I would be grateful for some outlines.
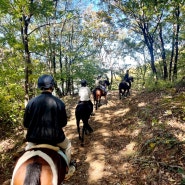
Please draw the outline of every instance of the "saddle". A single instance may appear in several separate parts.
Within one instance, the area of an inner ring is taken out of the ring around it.
[[[69,165],[68,160],[64,152],[60,147],[47,144],[38,144],[36,145],[35,145],[28,149],[28,150],[39,149],[49,149],[57,152],[65,161],[68,167]]]
[[[88,101],[79,101],[78,104],[88,104],[90,102]]]
[[[124,80],[121,82],[124,83],[128,86],[130,87],[130,83],[128,81]]]

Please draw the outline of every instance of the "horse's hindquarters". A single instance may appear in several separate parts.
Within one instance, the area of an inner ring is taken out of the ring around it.
[[[39,149],[33,149],[26,152],[21,156],[17,162],[13,172],[11,185],[31,185],[29,184],[36,185],[57,185],[62,183],[65,177],[66,171],[66,162],[62,156],[56,151],[51,149],[45,148]]]
[[[77,120],[84,119],[89,119],[90,118],[91,110],[92,112],[90,105],[87,103],[82,103],[78,104],[75,110],[75,115]]]
[[[26,184],[35,182],[35,185],[37,185],[38,182],[40,182],[40,185],[50,185],[54,184],[52,182],[53,176],[52,171],[50,167],[47,162],[42,159],[37,157],[37,159],[33,158],[25,162],[20,166],[16,172],[13,181],[14,179],[14,181],[13,185],[23,185],[25,182]],[[38,169],[38,166],[40,166],[40,169]]]

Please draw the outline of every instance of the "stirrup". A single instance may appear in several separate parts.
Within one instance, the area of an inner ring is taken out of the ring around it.
[[[74,165],[70,165],[68,171],[68,172],[65,176],[64,180],[68,180],[72,175],[73,177],[74,172],[76,171],[76,167]]]

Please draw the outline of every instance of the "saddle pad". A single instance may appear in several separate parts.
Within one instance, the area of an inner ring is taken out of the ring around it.
[[[68,167],[69,165],[69,163],[67,157],[64,153],[60,148],[60,147],[47,144],[37,144],[39,145],[35,145],[29,148],[28,150],[37,149],[42,149],[40,148],[45,149],[50,149],[55,151],[59,153],[58,154],[62,156],[64,159]]]
[[[35,145],[29,148],[30,151],[30,149],[41,148],[47,148],[55,151],[59,151],[61,149],[59,147],[47,144],[37,144],[39,145]]]

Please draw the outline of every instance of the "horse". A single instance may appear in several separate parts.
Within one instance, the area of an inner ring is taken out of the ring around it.
[[[90,133],[94,132],[93,131],[93,130],[89,124],[88,122],[91,114],[92,112],[93,106],[92,109],[88,101],[80,101],[76,107],[75,110],[76,123],[77,127],[77,131],[79,136],[79,140],[81,140],[81,146],[84,146],[84,135]],[[83,124],[82,130],[82,134],[81,135],[80,128],[80,120],[82,120]]]
[[[120,100],[123,96],[128,97],[126,96],[130,95],[130,91],[129,91],[131,88],[131,84],[134,80],[133,77],[129,77],[127,83],[126,81],[122,81],[119,85],[119,96]]]
[[[68,169],[68,161],[65,155],[59,148],[59,147],[52,146],[50,145],[43,144],[39,145],[36,145],[31,148],[23,153],[23,154],[17,161],[14,169],[13,172],[11,183],[11,185],[59,185],[63,182],[65,178],[65,174],[67,173]]]
[[[101,104],[101,97],[104,96],[105,97],[105,101],[107,105],[107,93],[104,91],[103,91],[101,87],[96,87],[94,91],[93,90],[94,103],[96,111]],[[103,85],[106,90],[106,87],[110,85],[110,82],[107,80],[103,80],[101,84],[102,84],[102,87]]]

